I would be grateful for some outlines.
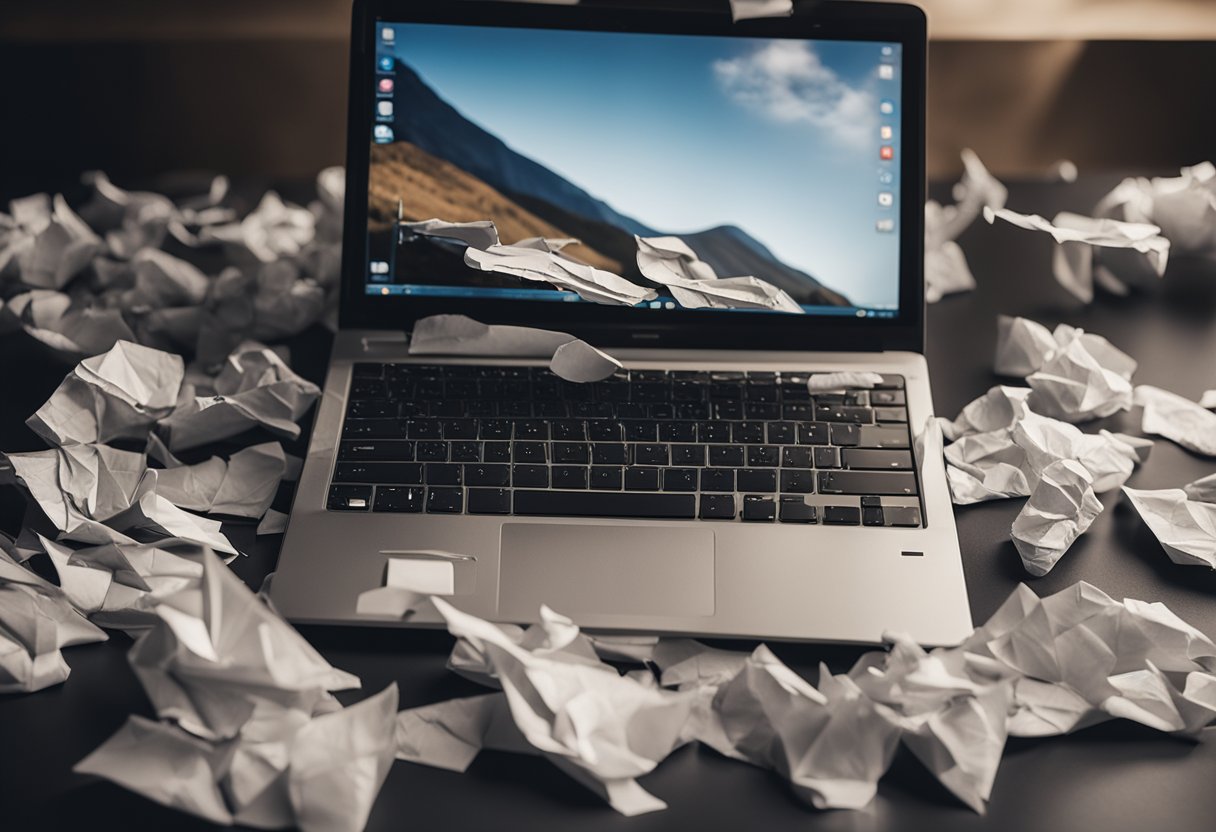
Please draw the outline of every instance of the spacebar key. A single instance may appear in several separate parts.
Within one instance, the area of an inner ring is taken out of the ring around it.
[[[514,493],[514,515],[656,518],[695,518],[696,494],[648,493],[636,492],[612,493],[599,492],[523,490],[516,489]]]

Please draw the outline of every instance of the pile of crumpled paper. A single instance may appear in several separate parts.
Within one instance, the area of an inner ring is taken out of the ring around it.
[[[285,202],[273,191],[265,194],[255,209],[240,219],[227,203],[228,180],[216,178],[208,194],[177,203],[158,193],[124,191],[97,171],[84,177],[93,189],[93,198],[76,213],[61,195],[37,194],[11,201],[8,214],[0,212],[0,331],[17,328],[72,359],[104,352],[121,339],[195,356],[206,366],[214,365],[246,339],[273,340],[296,334],[322,318],[335,323],[345,176],[342,168],[328,168],[317,175],[317,199],[307,208]],[[227,265],[216,274],[205,274],[198,266],[213,248]]]
[[[821,665],[817,686],[803,680],[763,644],[749,654],[712,648],[691,640],[596,637],[583,634],[571,620],[542,607],[541,623],[525,629],[483,621],[432,598],[457,640],[448,668],[496,691],[402,711],[397,720],[397,758],[463,772],[483,748],[542,756],[627,816],[663,809],[667,805],[636,783],[676,749],[696,740],[728,757],[777,771],[799,797],[818,808],[861,808],[869,804],[900,743],[907,747],[949,791],[977,812],[984,812],[1008,736],[1057,736],[1112,718],[1130,719],[1158,730],[1195,738],[1216,718],[1216,645],[1161,605],[1132,600],[1117,602],[1089,584],[1082,583],[1042,600],[1022,584],[990,620],[959,646],[926,652],[905,636],[890,634],[890,650],[865,653],[847,674],[835,674]],[[603,659],[645,665],[623,673]]]
[[[1095,434],[1083,433],[1075,424],[1113,415],[1136,406],[1143,406],[1142,432],[1163,436],[1196,453],[1216,457],[1216,414],[1197,403],[1156,387],[1131,383],[1137,362],[1100,336],[1061,323],[1053,332],[1030,319],[999,317],[995,369],[998,375],[1024,377],[1028,387],[996,386],[966,406],[954,420],[939,419],[925,431],[944,435],[948,482],[956,505],[1016,497],[1030,497],[1012,526],[1012,537],[1028,572],[1036,576],[1047,573],[1104,508],[1095,495],[1122,487],[1138,463],[1146,459],[1154,443],[1150,439],[1102,430]],[[1202,507],[1187,513],[1188,500],[1180,490],[1152,509],[1138,508],[1161,519],[1173,510],[1173,526],[1181,525],[1188,530],[1189,549],[1202,552],[1216,546],[1211,523]]]

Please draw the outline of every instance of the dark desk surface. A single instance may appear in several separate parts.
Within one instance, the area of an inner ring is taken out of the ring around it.
[[[902,750],[866,812],[818,812],[798,802],[776,776],[697,747],[682,748],[642,782],[671,806],[667,811],[626,820],[541,759],[487,752],[463,775],[402,763],[395,764],[371,815],[369,830],[433,829],[626,830],[691,829],[907,830],[1211,830],[1216,816],[1216,730],[1209,729],[1204,743],[1194,744],[1118,721],[1061,738],[1009,742],[985,818],[961,806]],[[1161,295],[1123,299],[1102,296],[1088,309],[1075,302],[1050,276],[1051,242],[1046,236],[981,222],[960,239],[981,288],[930,307],[928,348],[937,412],[950,416],[996,382],[991,370],[997,312],[1026,315],[1051,326],[1062,320],[1106,336],[1141,362],[1136,381],[1156,384],[1193,398],[1216,385],[1216,278],[1177,260]],[[133,712],[151,716],[150,708],[125,661],[128,640],[119,633],[108,643],[67,649],[72,674],[64,685],[34,694],[0,697],[0,826],[8,830],[13,806],[39,828],[204,829],[210,825],[167,810],[113,786],[70,773],[72,765],[108,737]],[[1041,596],[1085,579],[1114,596],[1162,602],[1209,635],[1216,636],[1216,573],[1173,565],[1116,491],[1102,497],[1107,509],[1049,576],[1029,582]],[[363,677],[364,692],[342,698],[349,703],[396,680],[404,708],[481,691],[443,668],[451,642],[447,634],[307,628],[304,632],[334,665]],[[973,618],[982,623],[1025,575],[1008,531],[1022,502],[1010,499],[957,510]],[[39,447],[21,421],[50,394],[66,369],[16,336],[0,337],[0,448],[11,451]],[[1025,183],[1011,188],[1010,208],[1047,215],[1063,209],[1087,212],[1117,178],[1100,176],[1072,186]],[[1141,488],[1174,487],[1216,470],[1216,465],[1162,440],[1130,483]],[[233,565],[255,588],[274,566],[280,537],[255,539],[250,526],[230,528],[233,543],[250,555]],[[813,680],[819,659],[842,671],[857,657],[855,649],[773,645],[780,657]],[[314,331],[293,342],[297,367],[319,381],[328,340]],[[11,531],[20,521],[20,502],[10,488],[0,495],[0,525]],[[1101,425],[1138,433],[1138,414],[1119,414]]]

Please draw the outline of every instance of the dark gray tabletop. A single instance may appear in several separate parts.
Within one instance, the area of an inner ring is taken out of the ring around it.
[[[1000,768],[987,816],[978,816],[957,802],[902,750],[866,812],[816,812],[795,799],[777,776],[692,746],[680,750],[641,782],[671,806],[667,811],[626,820],[541,759],[487,752],[463,775],[402,763],[395,764],[371,815],[368,830],[436,829],[623,830],[692,829],[906,830],[1212,830],[1216,819],[1216,729],[1197,745],[1127,723],[1111,722],[1063,738],[1010,741]],[[997,313],[1022,314],[1051,326],[1062,320],[1105,336],[1141,362],[1135,381],[1156,384],[1193,398],[1216,385],[1216,276],[1176,259],[1160,294],[1120,299],[1102,296],[1090,307],[1079,306],[1051,277],[1049,237],[980,221],[960,239],[981,286],[973,293],[948,298],[928,310],[928,351],[937,412],[948,417],[999,380],[991,372]],[[33,694],[0,696],[0,829],[203,829],[211,826],[160,807],[114,786],[72,774],[71,766],[115,731],[130,713],[153,715],[125,660],[129,640],[117,633],[109,643],[67,649],[72,674],[64,685]],[[973,617],[983,622],[1022,579],[1043,596],[1085,579],[1113,596],[1162,602],[1209,635],[1216,636],[1216,572],[1173,565],[1117,492],[1102,496],[1107,509],[1048,576],[1029,580],[1009,539],[1009,527],[1023,501],[1000,501],[956,510]],[[481,691],[443,668],[452,640],[444,633],[306,627],[304,633],[334,665],[363,677],[364,692],[341,696],[348,703],[397,681],[403,708]],[[40,447],[21,421],[51,393],[67,368],[17,336],[0,337],[0,450]],[[1023,182],[1010,188],[1010,208],[1049,216],[1062,208],[1085,213],[1118,178],[1098,176],[1072,186]],[[1142,488],[1174,487],[1216,470],[1216,460],[1204,460],[1162,439],[1129,483]],[[226,528],[237,547],[251,554],[233,564],[255,588],[274,565],[280,537],[255,539],[251,525]],[[813,680],[820,659],[839,671],[851,665],[859,650],[783,644],[773,646],[780,657]],[[327,335],[314,329],[292,342],[297,368],[319,382],[328,348]],[[20,523],[21,503],[12,489],[0,489],[0,527],[12,531]],[[1138,432],[1138,412],[1086,425]]]

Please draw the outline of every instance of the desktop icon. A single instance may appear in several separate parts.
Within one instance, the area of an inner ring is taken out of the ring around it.
[[[894,155],[894,148],[889,145],[880,146],[880,158],[885,161],[892,160]]]
[[[893,206],[894,197],[892,192],[882,191],[884,192],[879,192],[877,198],[879,207],[888,208]]]
[[[394,138],[394,134],[392,128],[384,124],[377,124],[374,128],[373,132],[374,142],[383,144],[392,142]]]
[[[881,80],[892,80],[894,77],[894,67],[890,64],[880,64],[878,67],[878,75]]]
[[[894,231],[895,225],[894,219],[890,218],[884,218],[876,221],[876,231],[883,233],[889,233]]]
[[[889,45],[881,47],[881,54],[883,58],[889,58],[893,56],[894,51],[892,46]]]
[[[377,116],[384,118],[391,118],[393,115],[393,102],[388,100],[384,100],[377,103]]]
[[[390,26],[383,26],[381,29],[381,39],[386,42],[393,42],[395,39],[395,30]]]
[[[888,169],[879,169],[878,174],[878,180],[881,185],[889,185],[893,183],[894,179],[894,175],[892,171]]]
[[[378,82],[377,87],[377,91],[382,94],[392,94],[394,87],[394,80],[391,78],[381,78]]]
[[[891,140],[893,137],[893,128],[889,125],[882,125],[880,128],[880,139],[885,140]]]
[[[381,56],[378,60],[378,67],[381,72],[391,72],[394,68],[394,59],[390,56]]]
[[[881,114],[889,115],[894,113],[894,102],[889,99],[885,99],[880,102],[879,109]]]

